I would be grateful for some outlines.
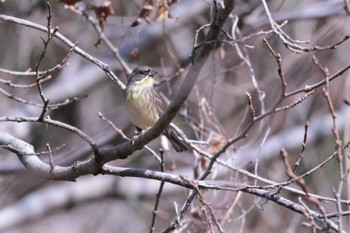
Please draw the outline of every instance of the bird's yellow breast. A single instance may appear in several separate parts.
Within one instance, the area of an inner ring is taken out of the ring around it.
[[[154,105],[154,98],[152,97],[153,87],[153,77],[149,76],[139,81],[137,81],[129,87],[127,88],[125,96],[125,106],[131,120],[135,126],[141,129],[146,129],[150,127],[158,120],[159,116]]]

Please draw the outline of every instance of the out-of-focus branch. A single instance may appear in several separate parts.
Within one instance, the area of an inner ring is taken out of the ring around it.
[[[232,191],[241,191],[265,198],[298,213],[304,213],[304,207],[287,199],[266,190],[261,189],[257,186],[252,186],[223,181],[204,180],[202,181],[190,181],[202,189],[210,189]],[[104,165],[102,169],[101,173],[115,175],[119,176],[140,177],[148,179],[160,180],[166,182],[171,183],[192,189],[195,188],[189,182],[189,178],[185,180],[179,176],[166,173],[142,169],[108,166],[110,165]],[[0,133],[0,144],[5,148],[17,154],[20,158],[24,160],[25,165],[32,164],[30,165],[35,165],[35,169],[44,170],[50,169],[48,165],[44,166],[35,153],[33,147],[27,143],[11,136],[5,133]],[[328,225],[333,229],[337,229],[337,226],[329,220],[324,222],[321,215],[314,211],[311,211],[313,217],[324,224]],[[63,167],[55,166],[55,169],[51,172],[53,177],[57,171],[58,175],[58,178],[62,178]],[[71,168],[74,174],[74,167],[77,175],[81,172],[82,164],[76,164]],[[50,211],[50,208],[57,209],[60,205],[60,203],[51,203],[50,207],[49,209],[44,210],[45,212]],[[8,209],[2,210],[5,212],[0,212],[0,216],[7,213],[11,208],[11,213],[15,211],[13,206]],[[85,169],[90,172],[95,168],[90,167],[90,169],[85,162]],[[8,223],[0,221],[0,226],[4,227],[8,226]],[[20,204],[15,208],[22,208]],[[38,174],[38,170],[32,170]],[[80,198],[79,197],[79,201],[85,200]]]
[[[306,47],[300,45],[303,44],[308,44],[311,42],[307,41],[301,41],[292,39],[291,37],[284,32],[274,20],[265,0],[261,0],[262,3],[267,17],[271,27],[274,32],[280,39],[287,48],[293,52],[297,53],[301,53],[320,50],[325,50],[334,49],[339,45],[350,38],[350,36],[346,36],[341,40],[333,45],[321,47],[320,46]]]
[[[107,174],[122,176],[140,177],[158,180],[175,184],[192,189],[193,185],[189,184],[188,179],[184,180],[179,176],[166,173],[147,170],[143,169],[127,168],[116,167],[105,165],[100,169],[99,165],[94,159],[84,162],[75,164],[70,167],[63,167],[55,165],[53,171],[50,167],[50,165],[43,163],[36,154],[33,147],[27,143],[11,136],[5,133],[0,133],[0,143],[4,148],[16,153],[27,168],[32,171],[42,176],[45,175],[52,179],[63,179],[65,174],[67,179],[74,180],[74,177],[80,176],[85,174],[90,174],[96,172]],[[304,207],[275,194],[275,193],[260,189],[259,187],[242,184],[237,184],[232,182],[220,181],[191,181],[200,188],[205,189],[211,189],[233,191],[241,191],[266,198],[278,204],[286,207],[298,213],[304,213]],[[326,223],[321,220],[321,215],[316,212],[312,212],[315,218],[334,229],[338,229],[333,222],[327,220]],[[51,170],[50,174],[46,173]]]
[[[131,69],[123,58],[119,52],[119,51],[113,44],[105,34],[100,26],[96,20],[95,20],[83,9],[79,9],[82,13],[82,14],[90,23],[98,34],[99,36],[99,40],[100,40],[104,41],[106,45],[113,53],[113,54],[115,57],[119,62],[125,72],[125,73],[129,75],[132,71]]]
[[[80,55],[94,64],[101,68],[107,75],[113,81],[122,89],[126,88],[125,87],[125,86],[110,69],[109,66],[96,58],[87,53],[83,50],[81,49],[74,43],[58,32],[54,33],[54,37],[58,39],[65,44],[71,48],[73,48],[73,51]],[[11,16],[5,15],[0,14],[0,20],[7,22],[10,22],[36,29],[41,31],[46,32],[48,31],[47,27],[22,19]],[[53,28],[52,31],[54,30]]]
[[[46,186],[34,191],[8,206],[0,209],[0,232],[4,232],[7,228],[20,225],[29,221],[33,221],[44,217],[53,212],[64,211],[68,205],[79,205],[83,203],[99,200],[108,197],[114,197],[118,198],[122,197],[126,199],[139,197],[146,198],[154,198],[154,193],[159,186],[158,182],[136,178],[125,179],[114,176],[87,176],[82,178],[77,182],[57,182],[51,185]],[[173,194],[182,190],[179,186],[167,185],[163,190],[164,195]],[[90,190],[93,185],[94,189]]]
[[[337,15],[337,16],[341,15],[345,12],[342,8],[342,1],[327,0],[329,1],[315,2],[308,5],[304,5],[302,8],[288,11],[280,12],[280,11],[272,13],[272,16],[276,22],[282,22],[288,20],[289,22],[298,20],[317,19],[331,17]],[[255,28],[260,28],[270,24],[264,15],[259,15],[258,17],[254,14],[250,14],[252,15],[247,16],[244,22],[247,25],[249,25]],[[342,0],[345,2],[346,0]]]
[[[349,0],[344,0],[344,9],[347,14],[350,15],[350,5]]]

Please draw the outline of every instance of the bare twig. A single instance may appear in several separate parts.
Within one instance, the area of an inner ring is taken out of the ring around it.
[[[264,36],[272,34],[274,31],[272,30],[268,30],[270,31],[262,31],[255,33],[252,34],[247,36],[242,37],[240,40],[245,41],[255,37],[262,36]],[[277,25],[281,28],[285,26],[286,24],[287,26],[288,21],[286,20],[283,22],[279,25]]]
[[[281,92],[282,98],[285,97],[286,93],[286,87],[287,85],[285,79],[283,75],[282,66],[282,60],[280,54],[275,52],[274,50],[268,42],[267,39],[263,38],[263,42],[264,44],[269,50],[275,59],[278,66],[278,74],[281,80],[281,86],[282,94]]]
[[[303,202],[301,198],[298,198],[299,203],[304,207],[303,214],[309,221],[309,223],[303,223],[303,225],[312,229],[312,232],[322,231],[322,227],[318,225],[315,221],[315,220],[312,214],[311,213],[311,209]]]
[[[122,130],[123,129],[118,128],[114,123],[105,117],[104,117],[102,113],[98,112],[98,117],[99,115],[100,119],[104,121],[108,124],[124,138],[124,139],[129,140],[130,140],[130,138],[126,136]],[[160,165],[162,163],[161,159],[154,150],[147,146],[145,146],[145,148],[157,161]]]
[[[323,81],[320,81],[311,85],[306,86],[303,88],[299,88],[301,89],[294,90],[288,93],[286,93],[286,97],[291,97],[289,96],[295,95],[299,93],[305,92],[307,93],[320,87],[326,84],[326,80],[321,80]],[[342,68],[336,72],[332,75],[330,75],[328,79],[329,81],[329,82],[344,74],[344,73],[350,69],[350,64]]]
[[[92,138],[91,138],[86,134],[77,128],[62,122],[53,120],[47,117],[45,117],[42,121],[42,123],[65,129],[71,132],[76,134],[89,144],[96,157],[99,157],[100,153],[98,147]],[[25,122],[37,122],[37,118],[33,117],[0,117],[0,122],[16,122],[20,123]]]
[[[235,43],[234,46],[238,55],[244,62],[247,66],[249,70],[251,78],[252,83],[254,87],[258,94],[260,104],[261,112],[265,112],[265,105],[264,100],[265,96],[265,92],[261,89],[259,84],[256,78],[255,72],[250,60],[249,56],[247,52],[244,54],[242,50],[239,45],[240,44]],[[238,24],[239,18],[236,16],[233,24],[231,29],[231,33],[232,37],[234,40],[238,38],[236,38],[236,33],[239,33]]]
[[[43,37],[41,38],[44,44],[44,47],[42,52],[35,67],[36,76],[36,80],[39,93],[40,96],[43,102],[43,106],[42,111],[38,119],[38,121],[42,121],[48,109],[49,99],[48,99],[44,96],[43,89],[41,84],[39,72],[39,68],[47,52],[47,48],[50,42],[54,35],[58,30],[58,26],[53,30],[51,30],[51,20],[52,16],[51,5],[51,1],[47,1],[48,10],[47,25],[47,37],[46,41]]]
[[[319,62],[318,58],[314,55],[313,54],[312,59],[313,63],[319,68],[326,78],[327,77],[330,75],[329,72],[328,68],[327,67],[323,67]]]
[[[308,191],[307,188],[306,183],[302,176],[296,176],[293,170],[292,169],[287,157],[287,153],[285,149],[283,148],[282,147],[280,154],[283,160],[284,166],[285,164],[286,173],[290,179],[296,182],[306,194],[306,199],[317,206],[317,207],[320,211],[323,217],[323,219],[327,221],[327,218],[324,207],[321,204],[319,200],[315,197],[310,196]],[[308,210],[307,206],[305,206],[306,210]]]
[[[28,84],[18,84],[14,83],[9,80],[6,80],[0,79],[0,82],[11,87],[16,88],[23,88],[23,89],[35,87],[37,84],[37,82],[35,82]],[[53,77],[50,75],[46,76],[45,78],[41,79],[41,82],[45,82],[51,79]],[[39,72],[43,74],[45,72]],[[14,72],[17,73],[22,73],[20,72]]]
[[[344,182],[344,170],[343,172],[344,163],[342,151],[342,142],[340,138],[336,123],[336,115],[332,101],[330,97],[328,76],[326,76],[326,84],[324,88],[323,89],[323,93],[327,101],[332,118],[333,122],[332,128],[332,132],[335,140],[336,146],[336,152],[338,160],[339,176],[339,181],[338,188],[334,193],[337,200],[337,210],[339,214],[338,219],[338,229],[342,229],[343,222],[342,219],[342,213],[341,196],[343,188]]]
[[[112,71],[107,64],[106,64],[94,57],[84,51],[77,46],[74,43],[58,32],[56,32],[53,36],[71,48],[74,48],[74,52],[80,55],[89,61],[101,68],[113,82],[115,82],[123,91],[125,87],[125,86],[117,77]],[[47,27],[22,19],[11,16],[5,15],[1,15],[0,13],[0,20],[14,23],[28,27],[36,29],[41,31],[46,32],[48,31]],[[51,31],[53,31],[52,28]]]
[[[307,136],[308,128],[309,124],[308,121],[306,121],[304,127],[305,128],[303,141],[302,144],[302,148],[298,159],[294,164],[293,172],[297,172],[296,171],[299,166],[301,161],[304,157],[304,153],[306,148]]]
[[[275,112],[286,111],[284,110],[290,109],[294,107],[302,102],[307,99],[307,98],[315,93],[315,90],[313,90],[307,93],[303,96],[299,98],[292,103],[284,106],[275,108]]]
[[[131,69],[126,62],[122,57],[119,52],[118,48],[116,48],[103,31],[103,30],[97,21],[90,15],[88,13],[86,10],[77,8],[78,7],[74,6],[76,10],[79,10],[85,18],[93,27],[98,34],[99,36],[99,40],[102,40],[106,45],[112,52],[115,57],[118,61],[125,72],[125,73],[129,75],[130,74],[132,70]]]
[[[270,25],[275,34],[281,39],[283,43],[287,48],[293,52],[300,54],[300,53],[313,51],[328,50],[337,48],[342,43],[350,38],[350,36],[346,35],[343,39],[336,43],[332,45],[326,46],[322,46],[304,47],[300,45],[303,44],[308,44],[311,42],[307,41],[303,41],[295,40],[293,39],[284,32],[281,28],[273,19],[270,11],[265,0],[261,0],[262,3],[267,17]]]
[[[165,182],[161,180],[158,192],[156,195],[156,199],[154,207],[152,214],[152,219],[150,229],[150,233],[152,233],[156,230],[155,229],[154,227],[157,215],[158,208],[161,196]],[[161,160],[160,167],[161,172],[165,172],[164,154],[164,153],[163,149],[160,149],[160,156]]]
[[[214,220],[214,222],[219,232],[222,233],[224,232],[216,216],[215,215],[214,211],[210,205],[204,200],[204,197],[197,184],[186,177],[184,176],[180,176],[183,180],[189,184],[195,190],[198,195],[200,203],[209,211],[209,214],[212,220]],[[208,224],[210,225],[211,221],[210,220]]]
[[[288,156],[286,151],[283,147],[280,152],[280,154],[282,158],[285,168],[287,176],[291,179],[292,179],[299,185],[306,195],[308,195],[307,186],[306,188],[305,180],[301,177],[299,175],[299,177],[295,175],[288,160]]]
[[[349,0],[343,0],[344,2],[344,9],[349,16],[350,14],[350,5]]]
[[[53,160],[51,148],[49,143],[46,144],[46,145],[49,157],[50,171],[50,173],[54,172],[55,165],[54,164],[54,160]]]
[[[247,92],[246,91],[246,95],[248,100],[248,106],[251,113],[251,116],[252,120],[255,119],[256,113],[252,102],[252,98],[250,94]]]
[[[16,71],[0,68],[0,72],[7,74],[19,76],[36,76],[36,72],[30,71],[31,70],[27,71]],[[41,75],[45,74],[46,71],[40,71],[39,74]]]
[[[67,64],[67,62],[74,48],[78,44],[75,44],[73,48],[71,48],[67,55],[63,58],[61,62],[53,67],[43,71],[36,70],[35,72],[28,72],[30,71],[22,72],[14,71],[3,69],[0,68],[0,72],[18,76],[37,76],[36,81],[30,84],[15,84],[8,80],[4,80],[0,79],[0,82],[11,87],[16,88],[31,88],[37,86],[39,82],[42,83],[47,81],[51,79],[52,78],[51,74],[56,70],[64,68]],[[19,102],[31,104],[35,106],[37,106],[41,107],[44,105],[39,104],[35,104],[17,97],[13,98],[19,101]],[[51,105],[49,103],[48,108],[50,109],[59,107],[61,104],[57,104]],[[4,91],[3,93],[10,98],[11,95]],[[62,103],[62,106],[63,105],[67,104],[67,100],[66,103]]]

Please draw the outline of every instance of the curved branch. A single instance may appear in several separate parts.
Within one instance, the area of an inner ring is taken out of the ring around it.
[[[96,58],[87,53],[81,49],[74,43],[60,33],[55,31],[54,36],[54,37],[58,39],[62,42],[67,45],[75,52],[96,65],[102,69],[112,81],[116,83],[122,90],[124,90],[125,86],[110,69],[109,66]],[[14,23],[39,30],[44,32],[48,31],[47,27],[22,19],[11,16],[5,15],[0,14],[0,20],[2,20],[6,22],[10,22]],[[56,29],[52,29],[52,31],[54,30]]]
[[[181,186],[187,188],[194,189],[193,183],[200,189],[210,189],[232,191],[241,191],[265,198],[301,214],[305,213],[305,207],[299,204],[295,203],[272,192],[262,189],[258,186],[252,186],[244,184],[240,184],[232,182],[208,180],[190,181],[186,178],[176,175],[144,169],[119,167],[105,165],[101,168],[99,163],[93,158],[84,162],[78,163],[68,167],[64,167],[55,165],[53,170],[48,164],[41,161],[35,152],[33,146],[4,132],[0,132],[0,145],[9,150],[16,153],[26,168],[36,174],[52,179],[69,180],[73,181],[80,176],[90,174],[108,174],[121,176],[136,177],[157,180]],[[321,215],[315,211],[310,212],[312,213],[313,217],[324,225],[330,226],[333,229],[337,230],[337,226],[330,220],[323,220]]]

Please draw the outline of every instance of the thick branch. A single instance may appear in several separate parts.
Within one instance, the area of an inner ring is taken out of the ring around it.
[[[236,1],[225,1],[225,8],[220,8],[216,9],[215,13],[208,32],[206,37],[202,44],[198,49],[194,48],[196,50],[191,54],[194,54],[191,65],[185,78],[173,99],[161,117],[156,124],[141,137],[135,141],[135,148],[142,148],[146,144],[159,136],[171,122],[174,118],[184,102],[192,90],[196,82],[203,67],[207,60],[210,53],[214,49],[215,44],[206,42],[217,40],[221,31],[221,29],[227,18],[233,9]],[[117,150],[107,150],[102,152],[106,156],[110,156],[112,152],[112,154],[116,154]]]

